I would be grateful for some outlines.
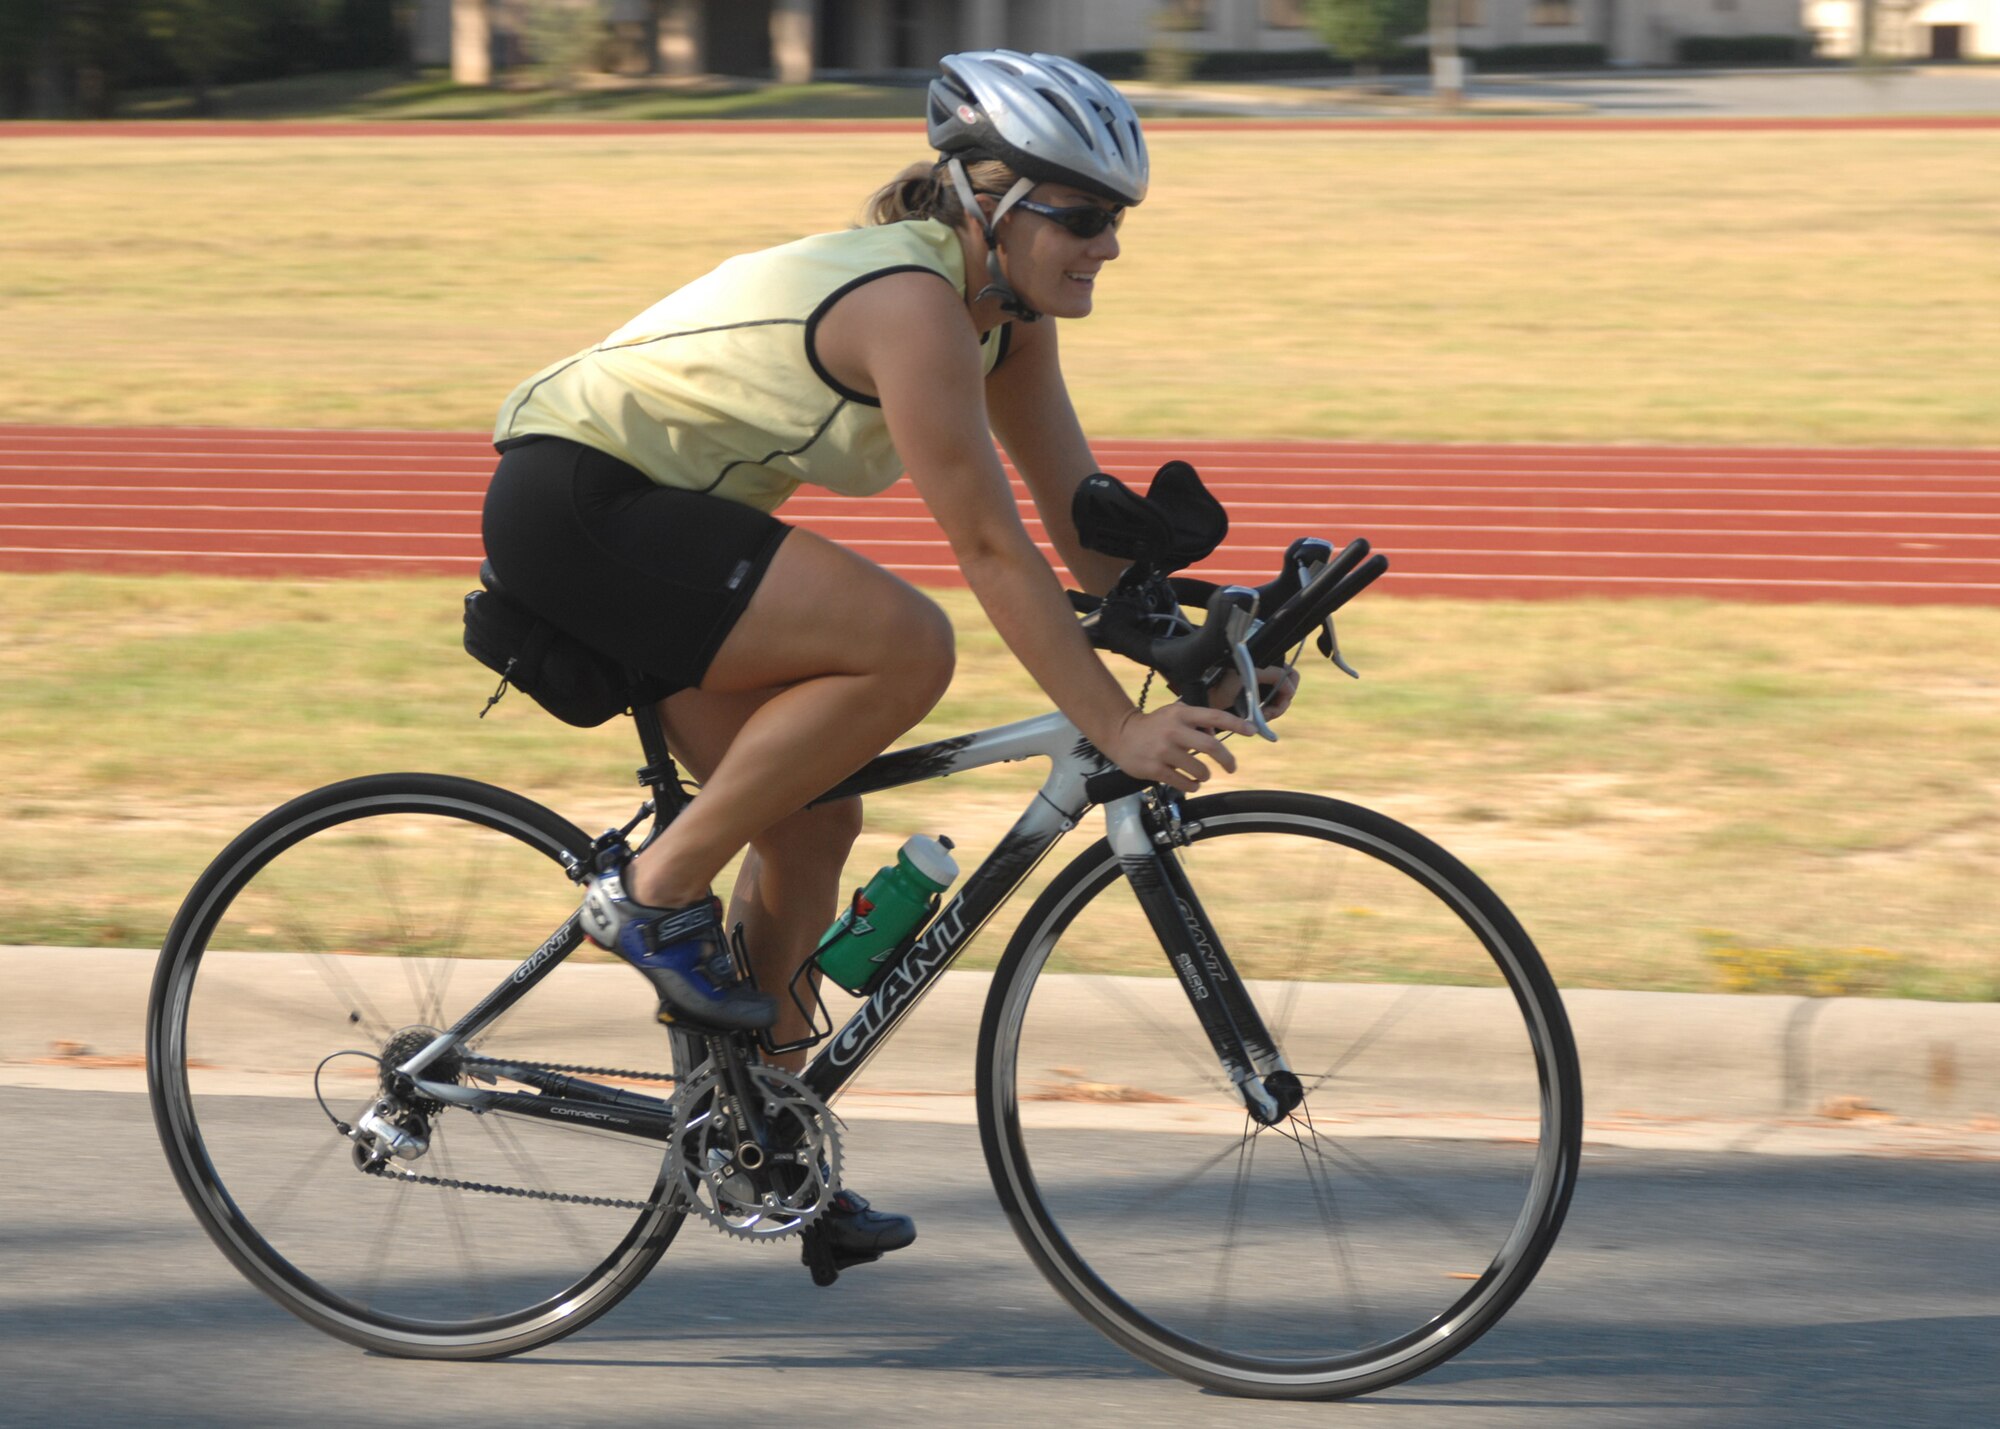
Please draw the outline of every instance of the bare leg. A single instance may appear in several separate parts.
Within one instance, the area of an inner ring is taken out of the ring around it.
[[[790,980],[801,963],[809,956],[838,908],[841,872],[861,822],[859,800],[848,800],[804,812],[780,823],[754,842],[744,861],[736,883],[728,916],[730,924],[743,923],[746,945],[759,985],[778,996],[780,1016],[772,1035],[776,1042],[792,1041],[805,1036],[810,1028],[789,995]],[[800,1071],[806,1055],[800,1051],[772,1059],[788,1070]]]
[[[673,696],[661,705],[670,745],[703,783],[701,794],[632,865],[628,886],[641,902],[680,906],[703,896],[727,861],[748,845],[752,850],[737,888],[732,917],[742,917],[762,986],[780,994],[781,1013],[791,1012],[783,984],[832,916],[841,866],[859,826],[859,805],[803,806],[877,754],[929,712],[948,684],[952,667],[950,627],[937,607],[908,585],[858,556],[809,533],[795,531],[785,541],[744,614],[722,646],[701,689]]]
[[[743,924],[746,946],[759,987],[777,997],[780,1018],[771,1035],[778,1042],[798,1039],[808,1030],[787,993],[793,972],[809,955],[837,911],[842,870],[862,823],[861,801],[850,799],[797,811],[754,837],[740,868],[726,918],[727,925]],[[677,758],[705,787],[742,727],[767,698],[764,692],[726,696],[691,690],[668,701],[663,712],[669,744]],[[774,1060],[793,1071],[803,1064],[803,1055],[793,1054]]]

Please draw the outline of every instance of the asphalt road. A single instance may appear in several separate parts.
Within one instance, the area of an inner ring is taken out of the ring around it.
[[[1426,1426],[1963,1425],[1987,1422],[2000,1395],[2000,1188],[1991,1162],[1711,1155],[1591,1148],[1568,1229],[1536,1286],[1495,1331],[1431,1376],[1347,1405],[1232,1405],[1147,1369],[1090,1330],[1033,1272],[996,1209],[972,1128],[862,1120],[850,1132],[850,1181],[919,1217],[923,1238],[894,1262],[850,1273],[833,1290],[817,1290],[784,1250],[743,1248],[692,1226],[645,1287],[578,1336],[512,1361],[481,1365],[424,1364],[369,1357],[297,1323],[242,1281],[202,1235],[169,1179],[141,1096],[0,1088],[10,1162],[0,1182],[0,1425],[467,1423],[490,1425],[723,1423],[1015,1423],[1055,1417],[1098,1424],[1319,1423],[1339,1415]]]

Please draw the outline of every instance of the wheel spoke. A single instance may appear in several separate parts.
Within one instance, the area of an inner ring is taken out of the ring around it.
[[[386,1178],[382,1221],[375,1236],[367,1242],[367,1254],[360,1278],[359,1303],[366,1308],[374,1308],[380,1290],[389,1247],[396,1238],[392,1233],[400,1211],[411,1189],[408,1183]]]
[[[1282,1126],[1271,1129],[1297,1146],[1308,1185],[1335,1263],[1350,1292],[1347,1304],[1365,1343],[1372,1343],[1380,1338],[1373,1326],[1361,1281],[1354,1264],[1352,1249],[1339,1209],[1339,1200],[1323,1163],[1315,1167],[1315,1157],[1308,1156],[1303,1138]]]
[[[1465,1221],[1420,1192],[1403,1179],[1384,1169],[1349,1143],[1322,1139],[1307,1121],[1306,1137],[1294,1136],[1304,1151],[1308,1136],[1314,1157],[1330,1173],[1335,1158],[1344,1159],[1349,1171],[1368,1182],[1386,1195],[1390,1194],[1438,1226],[1468,1241],[1477,1241],[1479,1233]]]
[[[503,1114],[486,1117],[485,1124],[491,1132],[494,1140],[524,1185],[537,1189],[553,1191],[561,1190],[546,1175],[509,1120]],[[583,1234],[569,1205],[559,1202],[548,1202],[552,1218],[560,1227],[574,1249],[588,1253],[590,1240]]]
[[[1157,1038],[1156,1045],[1170,1054],[1205,1088],[1235,1097],[1234,1088],[1211,1051],[1206,1060],[1190,1049],[1185,1030],[1177,1030],[1155,1012],[1141,1004],[1133,994],[1114,979],[1099,979],[1090,984],[1098,994],[1116,1005],[1120,1014],[1130,1021],[1144,1026]]]
[[[469,1229],[466,1223],[464,1197],[479,1194],[462,1192],[455,1187],[440,1187],[442,1198],[438,1203],[459,1260],[476,1299],[484,1304],[490,1313],[503,1310],[473,1253]],[[457,1175],[451,1146],[446,1142],[444,1125],[440,1122],[432,1128],[432,1150],[444,1175],[455,1180]]]
[[[1127,1203],[1124,1208],[1127,1213],[1139,1212],[1160,1206],[1191,1186],[1231,1156],[1241,1155],[1242,1147],[1233,1141],[1190,1170],[1183,1173],[1167,1183],[1144,1192],[1141,1199]]]
[[[1309,1095],[1348,1066],[1403,1020],[1420,1003],[1435,992],[1434,988],[1410,985],[1376,1020],[1361,1036],[1348,1045],[1323,1072],[1303,1084],[1304,1093]]]
[[[329,1158],[341,1152],[351,1150],[352,1143],[341,1137],[330,1124],[326,1128],[328,1140],[302,1161],[285,1182],[269,1191],[258,1207],[253,1219],[254,1223],[282,1222],[293,1201],[304,1186],[317,1180]]]
[[[386,1042],[396,1029],[379,1011],[355,978],[341,963],[341,957],[330,949],[306,921],[304,911],[294,910],[286,921],[287,932],[299,948],[312,956],[313,965],[341,1005],[347,1009],[351,1018],[358,1018],[362,1027],[376,1037],[378,1047]]]
[[[376,848],[371,863],[377,897],[389,913],[392,927],[391,945],[405,977],[418,1023],[441,1028],[443,1024],[444,989],[456,960],[452,954],[463,945],[463,935],[471,910],[471,897],[462,888],[451,918],[440,929],[433,920],[427,929],[412,912],[397,876],[401,862]],[[437,910],[434,906],[423,910],[435,921]],[[419,960],[428,966],[419,969]]]
[[[1212,1335],[1220,1326],[1220,1311],[1227,1298],[1228,1283],[1249,1186],[1249,1173],[1255,1158],[1257,1139],[1255,1125],[1246,1114],[1245,1127],[1239,1142],[1236,1174],[1232,1187],[1223,1242],[1218,1258],[1216,1285],[1212,1293],[1204,1333]]]

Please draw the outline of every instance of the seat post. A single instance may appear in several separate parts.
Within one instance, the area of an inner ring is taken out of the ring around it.
[[[653,790],[657,821],[663,824],[680,811],[689,801],[667,743],[655,703],[642,703],[634,706],[631,712],[641,743],[645,764],[637,773],[638,782]]]

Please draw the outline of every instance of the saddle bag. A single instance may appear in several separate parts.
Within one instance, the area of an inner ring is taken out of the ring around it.
[[[566,633],[502,591],[489,563],[481,562],[481,588],[465,595],[463,645],[469,654],[500,676],[500,683],[481,712],[482,719],[511,685],[525,692],[546,711],[574,727],[595,727],[641,703],[649,703],[667,694],[666,683],[643,675]]]

